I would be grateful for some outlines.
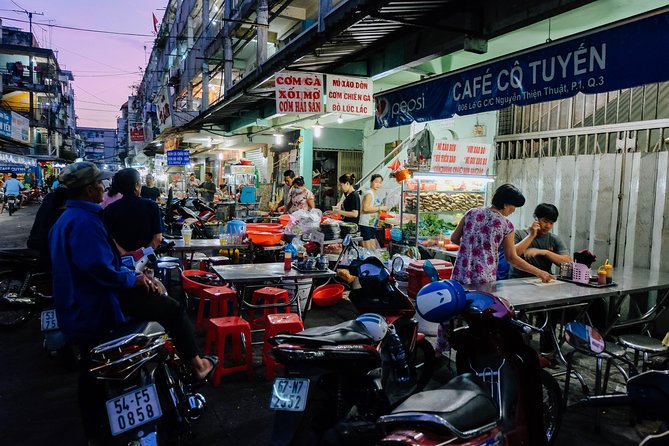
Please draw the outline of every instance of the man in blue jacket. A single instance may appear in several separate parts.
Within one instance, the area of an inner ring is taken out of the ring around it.
[[[60,183],[68,189],[67,207],[50,232],[49,241],[52,263],[53,291],[54,302],[60,327],[70,342],[80,346],[82,353],[82,371],[80,379],[80,402],[85,429],[89,438],[99,433],[96,424],[100,419],[96,409],[104,409],[104,402],[95,401],[94,385],[87,369],[87,353],[100,339],[126,320],[126,316],[133,316],[145,320],[155,320],[162,324],[172,335],[181,356],[190,362],[197,380],[205,379],[213,370],[216,364],[216,357],[200,358],[192,326],[179,302],[160,294],[164,289],[161,284],[153,279],[122,266],[120,256],[114,248],[103,222],[101,203],[104,190],[101,180],[109,178],[110,174],[99,170],[92,162],[79,162],[69,166],[60,174]]]

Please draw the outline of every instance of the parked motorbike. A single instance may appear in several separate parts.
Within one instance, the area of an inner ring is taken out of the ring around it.
[[[275,346],[271,354],[277,362],[285,367],[285,373],[274,381],[270,409],[276,410],[271,445],[372,444],[378,436],[375,421],[379,415],[385,414],[411,394],[424,388],[431,375],[436,355],[431,344],[419,333],[413,305],[406,295],[399,290],[387,269],[379,259],[372,257],[361,261],[357,260],[348,265],[351,274],[357,277],[349,296],[356,310],[365,313],[357,319],[333,326],[311,328],[293,335],[278,335],[270,340]]]
[[[197,212],[187,206],[188,198],[178,199],[173,199],[172,190],[170,189],[166,203],[164,219],[168,232],[167,236],[179,236],[182,227],[184,223],[189,224],[192,230],[192,238],[197,239],[208,239],[205,229],[205,223],[215,218],[215,212],[209,207],[201,203],[199,205],[202,210]]]
[[[42,201],[45,194],[42,189],[37,187],[33,187],[23,191],[21,193],[23,196],[24,202],[29,203],[36,203],[41,204]]]
[[[663,422],[665,431],[669,426],[669,370],[649,370],[640,374],[631,360],[623,356],[616,355],[606,349],[606,345],[601,335],[595,328],[577,321],[572,321],[565,325],[565,338],[570,345],[578,350],[595,355],[604,353],[627,365],[631,372],[631,377],[627,380],[625,393],[617,393],[586,396],[579,404],[588,407],[629,407],[637,420],[658,420]],[[648,439],[644,445],[666,444],[669,434],[665,433]]]
[[[194,390],[189,367],[180,359],[172,342],[162,326],[155,322],[138,321],[119,329],[90,351],[90,374],[104,383],[104,397],[109,429],[106,444],[133,445],[155,445],[176,444],[191,432],[191,424],[201,417],[206,407],[206,399]]]
[[[51,274],[39,270],[37,258],[37,252],[29,249],[0,250],[0,331],[13,329],[18,327],[26,322],[45,307],[51,306]]]
[[[561,392],[558,383],[550,374],[540,368],[538,354],[524,342],[523,334],[541,330],[515,319],[514,311],[503,299],[486,292],[465,292],[457,282],[446,280],[426,285],[417,296],[416,303],[420,316],[431,322],[444,322],[458,313],[468,325],[454,330],[449,339],[451,346],[457,351],[456,360],[458,375],[441,388],[413,395],[387,415],[380,417],[379,424],[388,434],[377,444],[385,446],[416,445],[434,446],[443,444],[464,445],[526,445],[539,446],[554,443],[562,417]]]

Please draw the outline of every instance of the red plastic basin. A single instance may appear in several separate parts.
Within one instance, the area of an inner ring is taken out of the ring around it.
[[[321,307],[325,307],[334,305],[340,301],[343,297],[344,286],[340,284],[330,284],[317,287],[313,292],[312,299],[314,304]]]

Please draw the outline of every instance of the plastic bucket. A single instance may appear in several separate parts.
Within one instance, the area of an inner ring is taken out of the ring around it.
[[[321,307],[325,307],[334,305],[341,301],[343,297],[344,286],[340,284],[330,284],[317,287],[314,291],[312,295],[312,300],[314,304]]]
[[[311,279],[296,280],[298,281],[290,280],[283,280],[281,283],[285,285],[291,300],[294,297],[296,292],[298,296],[297,302],[302,310],[303,311],[307,311],[306,305],[312,285],[313,280]]]
[[[240,220],[232,220],[227,223],[226,228],[226,233],[229,234],[244,234],[246,231],[246,224],[244,221]]]

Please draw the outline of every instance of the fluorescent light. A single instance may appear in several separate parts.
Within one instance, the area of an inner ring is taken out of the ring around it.
[[[323,126],[319,124],[319,123],[317,120],[313,127],[314,135],[317,139],[318,138],[321,136]]]
[[[344,121],[344,120],[341,114],[340,114],[338,118],[337,117],[337,122],[338,124],[342,124]]]
[[[223,160],[224,158],[224,157],[223,153],[218,153],[218,158],[219,160]]]
[[[277,133],[273,135],[275,144],[279,145],[283,143],[283,139],[284,135],[280,133]]]
[[[482,182],[487,183],[495,181],[494,177],[478,175],[451,174],[444,173],[422,172],[414,172],[412,176],[415,179],[449,179],[468,180]]]

